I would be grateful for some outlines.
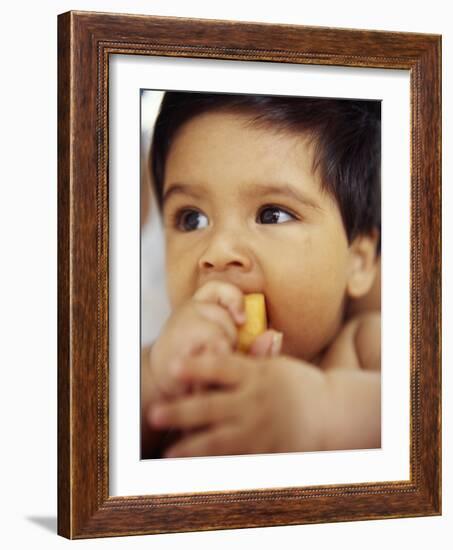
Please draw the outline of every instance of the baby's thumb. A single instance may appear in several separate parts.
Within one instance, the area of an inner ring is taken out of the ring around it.
[[[256,357],[273,357],[279,354],[281,350],[282,344],[283,333],[278,332],[274,330],[268,330],[256,338],[251,347],[249,351],[249,354]]]

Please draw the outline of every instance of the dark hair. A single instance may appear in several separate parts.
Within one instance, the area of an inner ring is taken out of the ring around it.
[[[166,92],[155,124],[150,157],[152,178],[158,205],[162,207],[163,188],[167,155],[178,131],[185,123],[198,115],[213,111],[240,113],[250,115],[250,124],[293,133],[304,133],[312,138],[315,146],[315,156],[313,170],[319,170],[324,189],[336,199],[344,224],[349,243],[358,235],[371,233],[374,228],[379,232],[377,252],[380,253],[381,202],[380,182],[381,140],[380,128],[381,110],[380,101],[297,97],[180,92]]]

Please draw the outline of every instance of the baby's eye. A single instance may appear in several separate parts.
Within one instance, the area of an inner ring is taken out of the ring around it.
[[[177,213],[176,218],[176,224],[177,228],[183,231],[192,231],[198,229],[204,228],[208,226],[208,220],[207,216],[200,212],[195,210],[191,210],[187,209]]]
[[[258,215],[257,220],[258,221],[263,224],[275,224],[290,221],[295,219],[295,216],[294,216],[285,210],[279,207],[275,206],[269,206],[262,208]]]

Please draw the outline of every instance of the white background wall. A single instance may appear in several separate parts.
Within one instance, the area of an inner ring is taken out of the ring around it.
[[[0,165],[0,243],[1,259],[0,284],[0,364],[4,373],[0,387],[1,448],[0,457],[0,519],[2,548],[58,548],[71,544],[79,547],[168,548],[180,545],[187,549],[255,545],[259,547],[376,548],[401,545],[414,549],[450,547],[446,539],[448,529],[453,527],[452,437],[451,426],[453,402],[450,395],[453,385],[448,365],[452,363],[452,349],[447,330],[451,327],[451,287],[445,283],[452,278],[451,259],[451,200],[452,163],[446,153],[452,150],[453,119],[451,114],[453,38],[453,25],[448,3],[440,0],[403,2],[382,0],[378,3],[347,0],[307,2],[284,0],[267,5],[263,2],[213,2],[173,0],[59,1],[19,2],[4,4],[2,9],[0,111],[1,158]],[[443,517],[271,528],[70,542],[56,536],[56,497],[57,285],[57,143],[57,14],[71,9],[313,25],[436,33],[443,35],[443,90],[444,204],[443,265],[444,270],[443,417],[444,438],[443,455]]]

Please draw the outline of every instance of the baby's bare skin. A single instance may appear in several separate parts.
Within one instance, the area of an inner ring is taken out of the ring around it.
[[[178,429],[184,433],[174,445],[167,446],[167,456],[189,456],[378,447],[380,443],[380,375],[376,353],[366,354],[367,340],[372,337],[372,325],[365,321],[344,327],[344,304],[350,299],[361,299],[369,290],[376,275],[375,258],[377,235],[364,232],[349,240],[337,199],[325,190],[319,171],[313,170],[315,155],[313,141],[306,136],[250,125],[250,115],[225,112],[209,112],[191,119],[178,130],[166,160],[162,202],[168,295],[174,314],[150,352],[145,352],[142,399],[144,425],[148,431]],[[241,293],[258,292],[265,294],[271,326],[284,334],[280,355],[275,356],[270,331],[258,339],[250,357],[239,353],[227,325],[237,331],[239,322],[225,303],[206,297],[207,305],[189,304],[194,294],[213,279],[234,285]],[[218,308],[224,308],[224,316],[219,315]],[[207,319],[208,306],[213,316]]]
[[[150,430],[181,429],[185,435],[165,452],[166,457],[323,450],[355,448],[374,448],[380,445],[380,315],[375,313],[360,315],[346,323],[318,365],[284,355],[270,357],[263,353],[258,357],[236,353],[233,345],[219,353],[212,346],[196,356],[190,354],[173,365],[168,375],[173,381],[174,388],[179,388],[172,398],[157,394],[143,417]],[[195,387],[214,388],[194,393],[180,392],[181,388]],[[211,286],[211,299],[215,295]]]
[[[181,364],[192,358],[199,358],[207,354],[217,357],[233,352],[236,346],[239,326],[245,321],[244,300],[242,292],[232,284],[213,280],[202,286],[189,301],[173,312],[153,346],[142,349],[141,394],[142,424],[142,447],[145,455],[151,454],[152,448],[159,440],[147,417],[151,406],[159,402],[164,402],[201,390],[203,386],[203,381],[189,381],[182,379],[177,374]],[[271,356],[280,353],[281,339],[276,331],[268,330],[256,339],[250,350],[252,356]]]
[[[348,321],[341,330],[326,352],[323,356],[319,364],[324,371],[335,369],[340,369],[355,370],[360,369],[365,370],[380,371],[381,359],[380,349],[381,333],[381,317],[379,312],[368,312],[359,314]]]

